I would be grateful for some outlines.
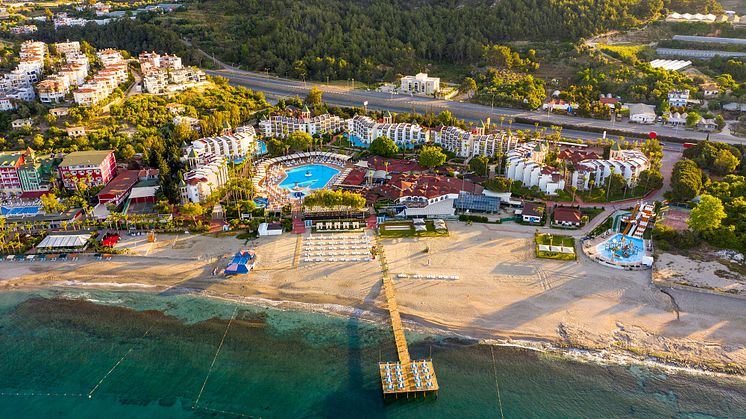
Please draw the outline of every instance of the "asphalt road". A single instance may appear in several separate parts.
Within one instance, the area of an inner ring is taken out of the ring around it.
[[[457,118],[475,122],[484,120],[489,117],[495,123],[500,124],[500,115],[505,117],[503,125],[507,127],[509,119],[522,118],[547,124],[562,126],[568,125],[588,127],[588,131],[577,129],[563,128],[562,135],[571,138],[586,140],[600,138],[603,134],[598,130],[619,130],[624,132],[624,137],[628,139],[638,139],[647,138],[649,132],[654,131],[663,136],[678,138],[687,141],[700,141],[706,139],[706,134],[656,125],[652,126],[575,117],[564,115],[548,114],[544,112],[507,108],[491,107],[467,102],[449,101],[431,98],[353,89],[349,86],[328,85],[274,77],[256,73],[236,70],[205,70],[210,75],[226,77],[234,84],[265,92],[266,97],[276,99],[297,96],[303,97],[314,85],[324,92],[324,101],[332,105],[362,107],[367,100],[369,109],[397,112],[437,113],[443,110],[449,110]],[[746,139],[723,134],[710,134],[711,140],[735,143],[746,143]],[[513,122],[512,129],[535,129],[535,124]],[[607,138],[616,139],[617,135],[607,135]]]

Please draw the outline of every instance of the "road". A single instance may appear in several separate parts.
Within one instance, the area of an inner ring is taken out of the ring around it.
[[[244,86],[265,93],[267,97],[276,99],[297,96],[304,97],[313,85],[323,91],[325,102],[333,105],[363,107],[364,102],[368,102],[368,109],[402,112],[435,113],[448,109],[455,117],[474,122],[490,118],[496,123],[500,123],[500,116],[505,116],[504,127],[508,126],[508,120],[524,119],[530,123],[513,122],[512,129],[535,129],[534,121],[543,125],[580,126],[581,129],[564,128],[561,135],[571,138],[586,140],[600,138],[602,130],[618,130],[624,133],[625,138],[632,139],[647,138],[649,131],[656,131],[659,136],[675,138],[688,141],[700,141],[706,138],[706,133],[697,132],[657,125],[643,125],[575,117],[566,115],[548,114],[544,112],[508,108],[492,107],[472,103],[362,90],[356,90],[349,86],[327,85],[281,78],[230,68],[226,70],[205,70],[209,75],[227,77],[232,84]],[[746,139],[735,137],[726,133],[714,133],[710,135],[710,140],[746,144]],[[607,135],[607,138],[616,139],[616,135]],[[588,127],[587,131],[581,128]]]

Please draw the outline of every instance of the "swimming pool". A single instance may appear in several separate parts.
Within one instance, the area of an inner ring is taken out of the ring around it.
[[[2,206],[0,209],[0,215],[6,216],[9,215],[35,215],[40,211],[40,207],[36,206],[20,207],[15,207],[11,208]]]
[[[258,140],[257,143],[257,148],[254,154],[257,155],[262,155],[267,153],[267,146],[265,142],[260,140]]]
[[[369,144],[365,143],[358,137],[354,135],[344,134],[342,135],[349,140],[354,147],[368,148]],[[415,145],[410,143],[401,144],[397,143],[398,148],[413,149]]]
[[[334,176],[340,173],[340,171],[329,166],[313,164],[295,167],[286,170],[287,177],[279,184],[280,187],[289,190],[296,187],[314,189],[321,189],[325,187]]]
[[[643,239],[622,235],[624,234],[616,234],[607,240],[597,245],[597,251],[602,257],[611,262],[640,262],[645,254]]]

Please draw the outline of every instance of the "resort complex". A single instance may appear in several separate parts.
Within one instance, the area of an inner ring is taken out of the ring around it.
[[[737,1],[511,1],[493,2],[304,1],[216,2],[183,3],[61,2],[0,4],[0,30],[4,32],[0,75],[0,354],[0,417],[167,417],[692,417],[746,417],[746,323],[743,318],[746,278],[746,54],[746,6]]]

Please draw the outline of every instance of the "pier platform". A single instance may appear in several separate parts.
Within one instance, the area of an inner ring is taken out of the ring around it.
[[[394,286],[388,272],[388,267],[380,236],[377,239],[377,255],[381,267],[383,279],[383,290],[386,298],[398,355],[398,362],[379,362],[379,369],[384,397],[390,395],[398,396],[403,395],[407,397],[420,394],[425,395],[432,393],[438,394],[439,386],[432,361],[428,359],[412,361],[410,356],[396,298]]]

